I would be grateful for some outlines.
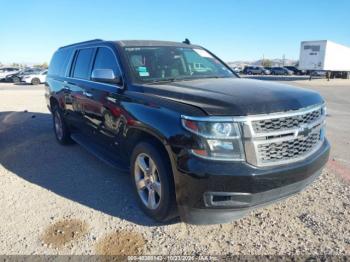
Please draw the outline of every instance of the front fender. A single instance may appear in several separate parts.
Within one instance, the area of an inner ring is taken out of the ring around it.
[[[153,136],[154,136],[165,144],[169,144],[175,137],[185,133],[181,125],[181,115],[177,112],[170,110],[166,108],[153,105],[138,104],[132,103],[125,103],[123,106],[127,114],[124,118],[126,122],[125,124],[123,133],[126,134],[130,131],[135,129],[143,131],[148,133]]]

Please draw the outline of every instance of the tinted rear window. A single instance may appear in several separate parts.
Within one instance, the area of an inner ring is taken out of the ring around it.
[[[93,55],[93,51],[95,51],[91,48],[86,48],[88,49],[83,49],[79,50],[76,61],[73,73],[73,77],[75,78],[86,79],[90,79],[90,70],[91,60]]]
[[[55,53],[50,63],[48,74],[51,75],[60,76],[64,76],[72,53],[72,50],[70,49],[62,49],[64,50],[60,50]]]

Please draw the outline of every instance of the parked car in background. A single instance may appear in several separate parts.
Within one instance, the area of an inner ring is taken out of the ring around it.
[[[307,71],[305,70],[299,70],[297,67],[293,66],[284,66],[284,67],[293,72],[294,75],[306,75],[307,73]]]
[[[242,73],[242,70],[244,70],[240,67],[231,67],[231,68],[234,72],[238,74]]]
[[[256,208],[297,193],[317,179],[328,159],[330,147],[325,135],[325,102],[318,92],[278,83],[240,78],[220,59],[199,45],[162,41],[104,41],[98,39],[59,48],[51,60],[45,91],[46,103],[52,114],[53,128],[57,141],[63,145],[75,141],[106,162],[130,174],[134,192],[142,209],[150,216],[159,221],[165,221],[179,215],[186,222],[197,224],[223,223],[240,218]]]
[[[18,72],[7,75],[5,81],[9,82],[18,83],[21,81],[22,77],[26,75],[39,74],[39,73],[44,70],[41,68],[27,68],[23,69]]]
[[[271,72],[267,69],[261,66],[247,66],[243,69],[243,73],[245,74],[252,75],[269,75],[270,73]]]
[[[20,69],[15,67],[3,67],[1,68],[0,69],[0,81],[1,81],[5,80],[7,76],[12,74],[17,73],[21,70]]]
[[[45,83],[46,81],[46,76],[48,71],[46,70],[44,70],[39,73],[33,74],[24,75],[21,79],[21,82],[27,83],[28,84],[37,85],[41,83]]]
[[[318,76],[325,77],[327,73],[327,71],[316,70],[315,71],[311,71],[309,72],[313,75],[311,76]]]
[[[272,67],[271,70],[271,74],[274,75],[293,75],[293,71],[286,69],[288,68],[280,67]]]

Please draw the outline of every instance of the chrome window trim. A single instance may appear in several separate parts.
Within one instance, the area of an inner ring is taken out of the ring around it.
[[[98,84],[108,86],[115,88],[117,88],[121,90],[125,89],[123,88],[125,87],[121,86],[110,84],[99,82],[97,82],[89,80],[82,79],[69,77],[65,77],[68,79],[76,80],[90,83]],[[123,82],[124,84],[124,81]]]

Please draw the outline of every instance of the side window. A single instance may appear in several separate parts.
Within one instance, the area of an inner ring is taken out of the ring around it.
[[[114,72],[115,76],[121,76],[121,73],[114,54],[113,53],[110,49],[103,47],[99,48],[98,49],[94,64],[93,69],[112,69]]]
[[[77,56],[73,73],[73,77],[75,78],[86,79],[90,79],[90,65],[94,50],[92,48],[88,48],[86,49],[82,49],[78,52]]]
[[[53,75],[64,76],[66,71],[67,66],[70,60],[71,55],[72,51],[71,49],[62,49],[64,50],[60,50],[55,53],[50,63],[48,71],[48,75]]]

